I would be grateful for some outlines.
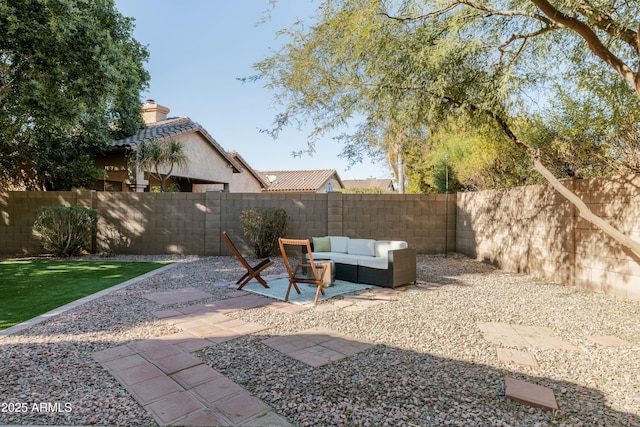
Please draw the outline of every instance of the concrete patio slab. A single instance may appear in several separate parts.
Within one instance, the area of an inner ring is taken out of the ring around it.
[[[557,410],[558,406],[554,394],[552,390],[548,388],[509,377],[505,377],[505,393],[506,397],[517,402],[530,406],[552,410]]]

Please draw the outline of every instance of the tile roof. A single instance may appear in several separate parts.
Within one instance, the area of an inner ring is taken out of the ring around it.
[[[188,117],[176,117],[149,124],[143,129],[131,136],[120,140],[112,141],[109,145],[116,148],[128,147],[135,151],[141,142],[147,142],[154,139],[163,140],[193,132],[199,132],[234,168],[238,169],[238,165],[234,160],[201,125],[193,121]]]
[[[270,183],[266,191],[271,192],[286,191],[315,192],[323,188],[327,181],[334,176],[342,186],[342,183],[335,169],[321,169],[319,170],[294,170],[272,171],[260,171],[259,174],[266,178],[266,182]]]

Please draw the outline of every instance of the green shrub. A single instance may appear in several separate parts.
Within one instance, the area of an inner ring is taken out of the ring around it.
[[[68,257],[80,254],[85,249],[89,249],[91,244],[91,238],[94,230],[97,224],[97,211],[79,206],[45,206],[41,211],[35,222],[33,227],[40,235],[43,248],[56,256],[64,256]]]
[[[245,236],[254,247],[254,253],[259,258],[265,258],[271,255],[278,244],[278,238],[282,237],[286,228],[287,219],[287,215],[285,210],[281,208],[258,208],[242,211],[240,217],[242,230]]]

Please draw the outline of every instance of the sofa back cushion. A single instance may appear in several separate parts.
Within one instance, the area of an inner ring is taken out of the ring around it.
[[[376,253],[375,244],[376,241],[372,239],[349,239],[348,252],[349,254],[358,255],[375,256]]]
[[[331,252],[330,238],[328,237],[312,237],[313,247],[313,252]]]
[[[329,236],[330,242],[330,247],[332,252],[347,253],[348,251],[349,238],[342,236]]]
[[[379,240],[381,241],[376,241],[375,254],[376,257],[381,257],[388,258],[388,252],[391,250],[403,249],[408,248],[407,242],[401,241],[397,241]]]

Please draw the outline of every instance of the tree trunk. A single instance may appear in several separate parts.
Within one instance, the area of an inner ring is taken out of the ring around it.
[[[578,209],[580,216],[600,229],[605,233],[624,246],[631,250],[640,257],[640,243],[633,240],[628,237],[601,218],[592,213],[585,203],[580,199],[570,190],[559,181],[538,159],[534,159],[534,167],[550,184],[550,185]]]

